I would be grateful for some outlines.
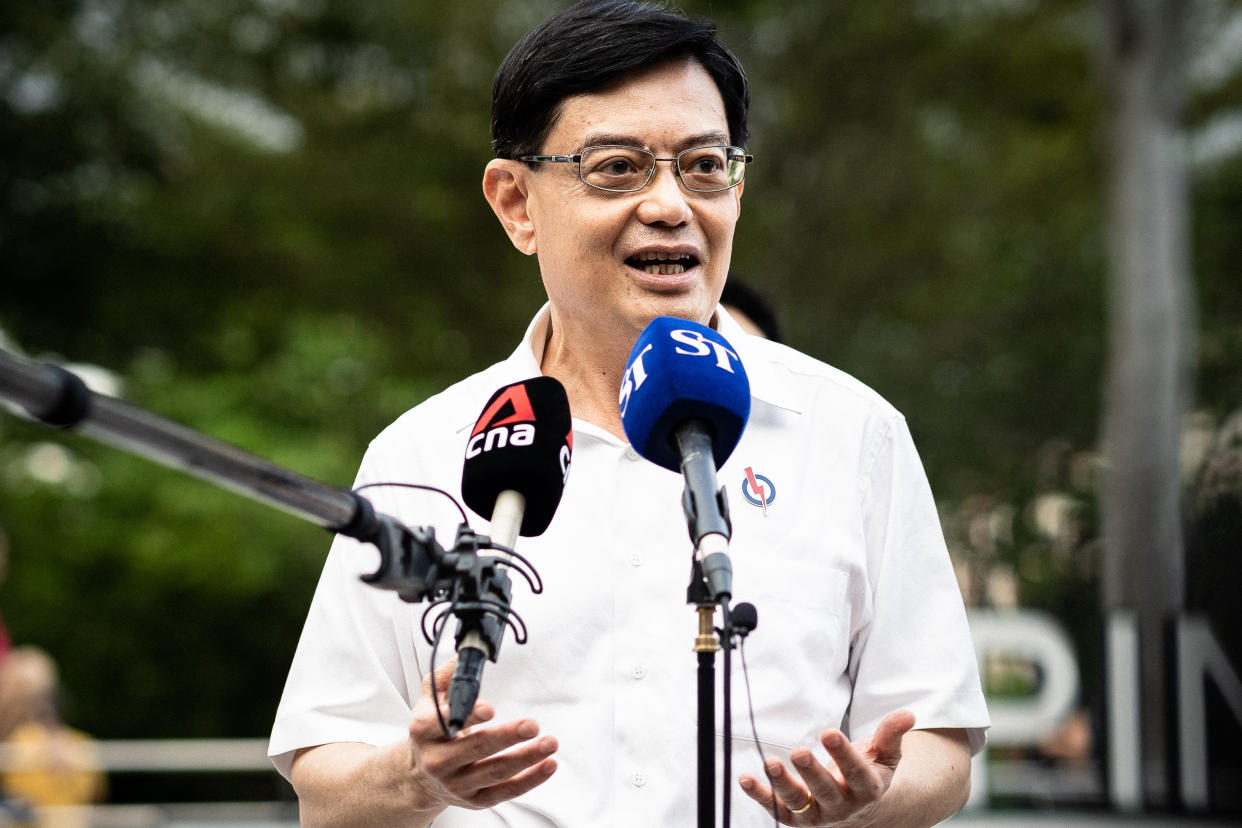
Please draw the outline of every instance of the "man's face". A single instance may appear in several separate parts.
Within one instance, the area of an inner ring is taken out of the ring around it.
[[[626,347],[654,316],[669,315],[709,323],[728,272],[734,228],[739,215],[742,185],[719,193],[688,192],[677,180],[672,163],[660,161],[650,184],[638,192],[616,193],[590,188],[579,179],[576,164],[544,164],[529,176],[528,202],[533,244],[557,325],[571,338],[576,331],[628,336]],[[568,98],[540,153],[573,154],[591,145],[631,145],[651,150],[660,158],[669,158],[690,147],[730,143],[724,106],[716,84],[697,61],[685,60],[664,64],[629,77],[607,90]]]

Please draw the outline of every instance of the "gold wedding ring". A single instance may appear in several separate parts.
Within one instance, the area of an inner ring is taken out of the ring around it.
[[[790,810],[792,814],[798,815],[803,813],[810,809],[814,802],[815,801],[813,797],[808,799],[806,804],[800,808],[796,809],[791,808]]]

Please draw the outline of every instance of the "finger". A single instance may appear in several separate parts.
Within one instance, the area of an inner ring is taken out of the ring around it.
[[[474,726],[490,721],[494,718],[495,712],[493,707],[485,701],[478,701],[468,717],[459,731],[459,735],[468,734]],[[445,715],[447,718],[447,705],[445,705],[446,711]]]
[[[835,763],[849,794],[864,801],[872,801],[884,793],[885,781],[873,766],[870,760],[839,731],[829,730],[823,736],[821,741]]]
[[[420,694],[414,705],[414,714],[421,714],[423,718],[429,716],[434,720],[437,705],[446,719],[448,714],[446,701],[447,689],[455,669],[457,660],[455,655],[434,671],[424,674],[421,681]]]
[[[744,793],[770,813],[775,795],[772,789],[751,775],[746,774],[739,776],[738,782]]]
[[[901,710],[888,715],[881,721],[873,738],[870,752],[874,761],[895,770],[902,756],[901,746],[904,735],[912,729],[915,723],[915,715],[909,711]]]
[[[549,735],[532,740],[509,751],[487,757],[464,767],[447,782],[451,786],[467,792],[472,791],[476,794],[484,790],[504,783],[528,771],[551,757],[559,747],[557,740]]]
[[[465,735],[460,734],[453,740],[441,743],[425,753],[424,760],[427,770],[438,778],[447,779],[473,763],[479,762],[536,737],[540,730],[533,720],[525,719],[495,727],[477,730]]]
[[[842,787],[842,780],[833,774],[831,770],[818,762],[810,751],[805,749],[799,749],[791,753],[790,762],[802,778],[821,809],[833,813],[844,803],[845,793]]]
[[[411,722],[410,735],[418,741],[444,738],[444,725],[450,716],[447,698],[448,688],[457,664],[455,655],[431,673],[425,674],[422,679],[420,696],[414,707],[414,715]],[[478,701],[458,733],[464,733],[471,727],[490,720],[494,715],[494,708],[482,701]]]
[[[430,698],[421,699],[416,706],[411,719],[409,731],[411,737],[421,744],[447,741],[442,724],[448,722],[449,710],[446,699],[441,695],[439,702],[440,714],[438,718]],[[490,721],[494,718],[495,710],[490,704],[480,701],[476,705],[458,733],[457,739],[467,735],[474,726]]]
[[[500,783],[485,788],[477,792],[470,803],[480,808],[487,808],[520,796],[541,784],[553,775],[559,766],[555,759],[548,758]]]
[[[457,657],[455,654],[446,662],[440,666],[434,671],[435,681],[437,689],[447,686],[451,679],[457,663]],[[429,672],[423,676],[421,684],[422,695],[430,697],[431,683],[432,673]]]
[[[791,774],[779,760],[771,759],[765,765],[765,769],[779,803],[788,813],[796,809],[801,813],[804,806],[813,801],[813,797],[810,791],[796,778]]]

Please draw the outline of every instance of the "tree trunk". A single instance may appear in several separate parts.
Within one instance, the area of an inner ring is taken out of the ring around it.
[[[1148,806],[1173,806],[1175,744],[1167,726],[1175,699],[1166,683],[1169,654],[1165,646],[1165,627],[1184,604],[1184,580],[1179,488],[1179,433],[1191,381],[1189,336],[1191,315],[1187,242],[1187,193],[1179,130],[1183,94],[1183,41],[1191,3],[1186,0],[1100,0],[1110,170],[1109,215],[1109,362],[1103,412],[1104,473],[1101,505],[1104,534],[1103,598],[1106,610],[1131,609],[1138,614],[1140,639],[1142,782]]]

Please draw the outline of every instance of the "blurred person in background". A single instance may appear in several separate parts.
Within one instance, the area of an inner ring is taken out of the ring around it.
[[[20,646],[13,649],[0,667],[0,739],[3,749],[3,772],[0,783],[5,794],[34,808],[38,825],[57,828],[89,824],[86,814],[67,811],[43,811],[47,806],[80,806],[102,801],[106,788],[95,743],[89,736],[66,725],[58,709],[59,683],[55,663],[39,648]]]
[[[101,801],[107,789],[94,742],[88,735],[67,726],[61,716],[59,675],[53,659],[44,650],[29,646],[12,646],[5,631],[0,659],[0,798],[0,825],[30,825],[42,828],[75,828],[89,824],[89,817],[81,811],[55,809],[44,810],[50,806],[81,806]],[[7,541],[0,531],[0,582],[7,569]]]
[[[760,336],[778,343],[784,343],[782,331],[776,311],[764,295],[731,271],[724,285],[719,302],[724,307],[743,330],[752,335]]]

